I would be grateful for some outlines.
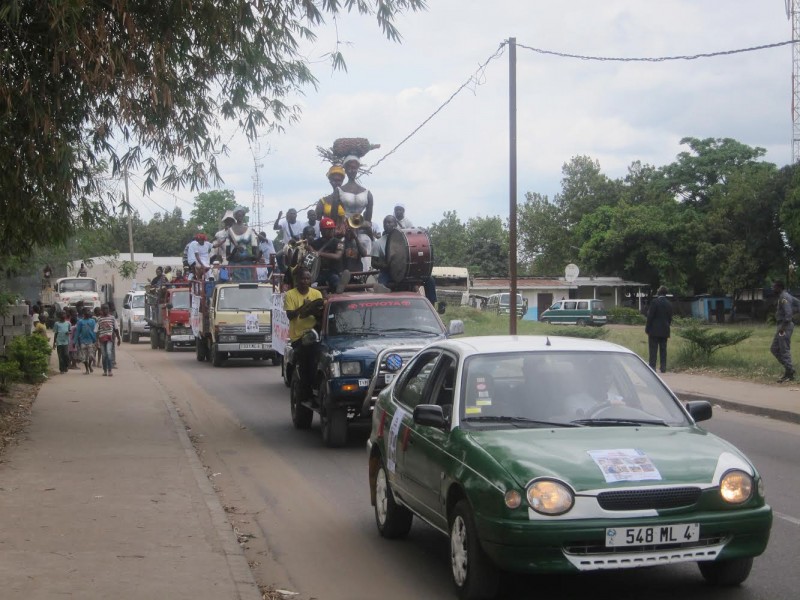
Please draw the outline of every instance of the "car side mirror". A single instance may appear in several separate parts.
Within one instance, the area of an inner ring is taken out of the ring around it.
[[[126,303],[127,304],[123,304],[123,308],[126,309],[130,309],[131,307],[131,305]]]
[[[446,423],[442,407],[438,405],[422,404],[415,407],[413,414],[413,421],[415,424],[429,426],[441,429],[445,427]]]
[[[171,310],[173,308],[173,304],[171,303],[167,303],[166,306],[167,309]]]
[[[448,332],[450,336],[460,335],[464,334],[465,330],[464,328],[464,324],[462,320],[452,320],[449,325]]]
[[[707,401],[691,401],[686,403],[685,407],[696,423],[699,422],[711,419],[712,415],[712,405]]]

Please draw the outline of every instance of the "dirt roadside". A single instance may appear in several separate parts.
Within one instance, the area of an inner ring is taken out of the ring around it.
[[[32,406],[42,384],[29,384],[17,383],[11,385],[9,391],[0,395],[0,463],[3,459],[3,453],[6,448],[17,441],[19,436],[23,434],[27,426],[30,422]]]

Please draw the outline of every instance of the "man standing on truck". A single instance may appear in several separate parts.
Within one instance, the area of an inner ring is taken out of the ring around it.
[[[315,330],[322,305],[322,295],[320,291],[311,287],[311,273],[307,268],[300,266],[294,270],[294,279],[295,287],[285,293],[284,306],[289,323],[289,340],[293,350],[299,378],[307,390],[310,389],[313,379],[313,363],[316,344],[310,343],[304,344],[303,339],[306,332]],[[309,333],[310,337],[315,333]]]

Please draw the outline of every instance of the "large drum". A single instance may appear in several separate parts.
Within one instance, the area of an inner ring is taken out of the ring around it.
[[[388,270],[392,280],[397,283],[406,282],[420,282],[431,275],[433,264],[433,252],[428,233],[422,229],[413,228],[409,229],[396,229],[390,232],[386,244],[386,258],[388,266]]]

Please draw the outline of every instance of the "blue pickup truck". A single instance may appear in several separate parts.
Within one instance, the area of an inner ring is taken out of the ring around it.
[[[291,347],[287,346],[282,369],[285,384],[290,388],[291,419],[296,429],[309,429],[315,412],[319,413],[323,443],[330,447],[342,447],[347,441],[348,423],[357,420],[369,421],[377,394],[388,385],[400,370],[421,348],[434,341],[464,332],[462,321],[452,321],[447,330],[432,305],[422,296],[412,293],[373,294],[369,293],[344,293],[329,296],[323,309],[319,342],[316,346],[316,371],[310,386],[303,386],[295,374]]]

